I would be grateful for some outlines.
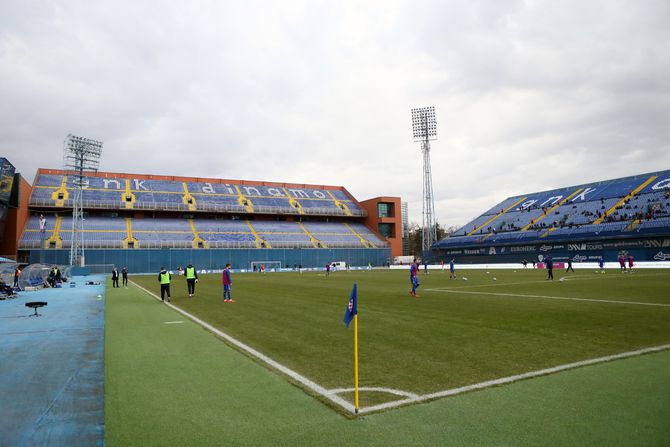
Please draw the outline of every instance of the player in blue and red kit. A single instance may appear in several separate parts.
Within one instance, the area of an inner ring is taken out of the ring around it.
[[[222,277],[222,281],[224,289],[223,295],[224,299],[224,302],[236,302],[232,299],[231,294],[232,279],[231,276],[231,269],[230,271],[231,264],[226,264],[226,268],[223,271]]]
[[[419,262],[415,259],[412,263],[410,267],[410,279],[412,287],[410,291],[410,295],[414,297],[418,297],[416,290],[419,286],[418,274],[419,268]]]

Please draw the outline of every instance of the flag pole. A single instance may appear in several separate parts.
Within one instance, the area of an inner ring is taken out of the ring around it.
[[[359,406],[359,394],[358,361],[358,317],[356,313],[354,316],[354,357],[355,387],[355,413],[358,414]]]

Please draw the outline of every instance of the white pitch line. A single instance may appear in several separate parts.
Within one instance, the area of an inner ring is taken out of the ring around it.
[[[392,408],[403,405],[445,397],[464,393],[470,391],[477,390],[509,383],[559,372],[580,367],[586,366],[637,356],[644,354],[658,352],[665,350],[670,349],[670,344],[663,345],[607,356],[572,363],[530,372],[488,381],[443,391],[428,394],[393,402],[362,408],[359,413],[367,413]]]
[[[545,369],[502,378],[429,394],[413,397],[359,409],[360,414],[373,412],[397,407],[408,404],[431,400],[513,382],[581,367],[665,350],[670,349],[670,344],[581,361]],[[280,371],[320,395],[331,401],[350,413],[355,414],[354,405],[334,394],[335,390],[328,390],[270,358],[185,311],[169,303],[164,303],[174,310],[182,314],[198,324],[267,364],[273,368]],[[132,281],[129,281],[134,285],[160,301],[159,296]]]
[[[485,295],[513,297],[535,298],[561,300],[579,301],[615,304],[640,305],[647,306],[670,307],[670,304],[660,303],[654,303],[630,301],[623,301],[599,299],[593,299],[569,297],[548,296],[510,293],[493,292],[471,291],[440,289],[433,289],[430,291],[441,292],[463,294]]]
[[[387,388],[381,387],[359,387],[359,391],[363,391],[380,392],[411,398],[415,398],[419,397],[417,394],[405,391]],[[333,394],[337,394],[349,392],[355,392],[355,388],[339,388],[335,389],[329,390],[329,393]]]
[[[552,282],[548,282],[545,278],[544,280],[509,282],[509,283],[502,281],[494,283],[480,284],[461,286],[448,287],[452,290],[459,289],[467,289],[485,287],[495,287],[515,285],[538,284],[553,284]],[[576,276],[564,276],[565,281],[581,281],[586,280],[607,279],[626,278],[631,276],[621,276],[612,274],[604,277],[595,275],[591,276],[582,275]],[[634,277],[641,277],[660,276],[664,274],[660,273],[650,273],[648,274],[638,274]],[[428,288],[423,291],[429,291],[446,290],[441,288]]]
[[[164,324],[180,324],[185,322],[182,320],[178,320],[180,321],[172,321],[164,322]]]
[[[309,389],[333,402],[351,413],[355,412],[354,406],[345,400],[336,395],[330,394],[326,389],[305,377],[272,359],[211,325],[178,307],[166,302],[167,306],[178,312],[242,350],[293,379]],[[151,296],[160,301],[160,297],[147,289],[131,281],[130,282]]]

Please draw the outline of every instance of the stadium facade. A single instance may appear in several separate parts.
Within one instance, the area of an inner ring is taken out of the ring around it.
[[[87,173],[83,194],[85,263],[127,266],[131,272],[156,272],[162,265],[173,270],[192,262],[200,269],[221,269],[229,262],[236,268],[249,268],[252,262],[279,261],[283,267],[319,267],[333,261],[344,261],[353,265],[386,265],[402,248],[399,198],[383,196],[359,202],[342,186],[317,185],[105,172]],[[39,169],[32,186],[22,180],[12,186],[22,199],[15,204],[16,211],[12,219],[18,231],[3,237],[2,253],[14,254],[20,262],[68,265],[72,232],[73,178],[66,170]],[[44,229],[40,228],[40,215],[46,219]]]
[[[574,262],[597,261],[601,256],[606,261],[616,261],[620,255],[631,255],[638,261],[670,261],[670,170],[656,172],[509,197],[477,217],[432,247],[432,256],[437,259],[454,259],[463,264],[542,262],[549,255],[557,262],[572,258]]]

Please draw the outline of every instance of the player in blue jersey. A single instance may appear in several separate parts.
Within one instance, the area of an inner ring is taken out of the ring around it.
[[[455,270],[455,260],[456,259],[452,258],[449,264],[450,274],[450,279],[456,279]]]
[[[418,274],[419,268],[419,262],[415,258],[410,267],[410,279],[412,288],[409,292],[412,297],[418,297],[416,290],[419,286]]]
[[[222,282],[224,289],[223,295],[224,299],[223,302],[233,303],[236,301],[232,299],[231,294],[232,279],[231,276],[231,264],[228,263],[223,271],[222,276]]]
[[[605,273],[604,266],[604,260],[602,256],[600,256],[598,260],[598,264],[601,271],[601,273]]]

